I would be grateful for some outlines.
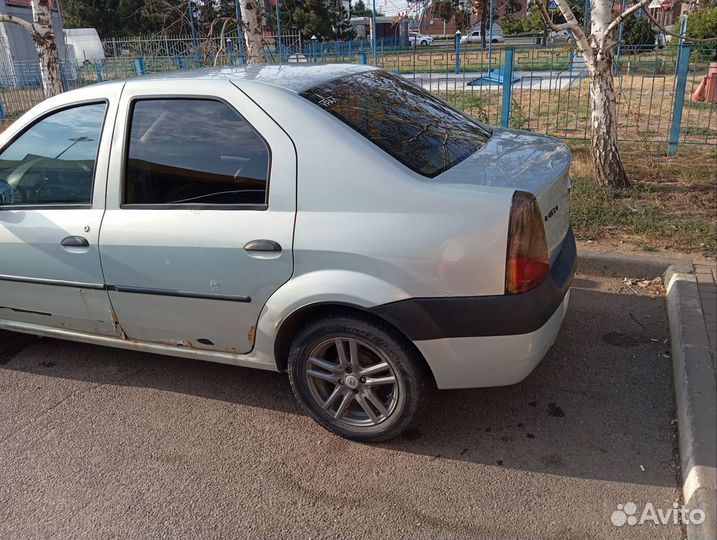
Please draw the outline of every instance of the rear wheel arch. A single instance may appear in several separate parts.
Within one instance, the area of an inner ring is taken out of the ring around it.
[[[435,387],[435,379],[428,363],[421,352],[410,339],[394,325],[383,318],[361,307],[352,304],[337,302],[322,302],[307,305],[300,308],[291,313],[282,323],[279,327],[274,342],[274,355],[278,371],[283,372],[287,369],[288,358],[292,342],[296,336],[306,324],[313,320],[320,318],[346,316],[359,319],[379,326],[393,334],[415,352],[415,357],[419,359]]]

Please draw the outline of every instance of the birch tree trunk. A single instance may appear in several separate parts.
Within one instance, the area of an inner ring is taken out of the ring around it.
[[[50,7],[49,0],[32,0],[33,20],[34,31],[31,35],[34,42],[38,57],[44,93],[45,97],[50,97],[64,92],[61,77],[61,68],[59,54],[55,41],[55,36],[52,24],[52,12]]]
[[[591,113],[591,155],[594,174],[601,185],[617,189],[628,187],[630,183],[621,159],[618,142],[616,103],[613,75],[614,48],[618,43],[612,38],[617,28],[624,20],[649,4],[651,0],[639,0],[617,16],[613,16],[613,0],[593,0],[591,4],[591,32],[587,36],[576,18],[567,0],[555,0],[566,21],[561,24],[553,23],[547,10],[544,0],[538,0],[537,4],[546,25],[554,31],[569,30],[572,34],[578,49],[585,59],[589,77]]]
[[[612,72],[612,58],[602,58],[599,54],[595,67],[590,72],[590,94],[592,131],[591,136],[591,155],[594,174],[600,185],[618,189],[628,187],[630,183],[623,165],[619,150],[617,125],[616,102]],[[613,50],[605,51],[605,56],[613,56]]]
[[[611,37],[611,24],[613,20],[612,0],[597,0],[592,3],[591,16],[591,39],[593,43],[593,62],[589,65],[591,114],[592,133],[591,138],[591,156],[595,177],[602,186],[607,186],[617,189],[628,187],[630,183],[624,168],[619,150],[617,126],[616,100],[613,76],[614,43]]]
[[[240,4],[242,15],[242,22],[246,53],[247,57],[247,63],[252,64],[265,64],[266,60],[264,56],[263,21],[263,5],[261,0],[240,0]]]
[[[39,61],[41,78],[45,97],[50,97],[64,92],[61,79],[59,53],[56,46],[54,31],[52,27],[51,8],[48,0],[32,0],[32,23],[11,15],[0,15],[0,23],[10,23],[20,26],[29,32],[35,46]]]

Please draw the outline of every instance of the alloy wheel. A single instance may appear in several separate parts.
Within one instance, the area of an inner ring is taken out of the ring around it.
[[[306,363],[305,376],[312,396],[322,411],[336,423],[354,427],[370,427],[379,424],[389,418],[394,411],[398,402],[401,384],[395,370],[386,356],[366,342],[352,337],[340,337],[321,342],[312,350]]]

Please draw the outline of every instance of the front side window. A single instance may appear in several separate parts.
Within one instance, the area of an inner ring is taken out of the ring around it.
[[[213,100],[168,98],[135,101],[132,108],[130,134],[125,171],[124,203],[151,205],[265,205],[270,155],[265,142],[246,120],[225,103]]]
[[[106,107],[105,102],[74,107],[50,114],[31,126],[0,153],[0,206],[23,206],[28,205],[55,206],[85,204],[91,204],[95,165]]]
[[[345,123],[415,172],[431,178],[452,167],[483,147],[491,135],[490,129],[469,118],[419,87],[386,72],[377,70],[338,78],[306,90],[300,94]]]

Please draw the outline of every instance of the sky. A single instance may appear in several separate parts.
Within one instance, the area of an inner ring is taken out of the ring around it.
[[[407,7],[406,0],[376,0],[376,7],[378,12],[383,13],[387,15],[394,15],[402,11],[406,11]],[[365,0],[365,2],[370,9],[372,0]]]

